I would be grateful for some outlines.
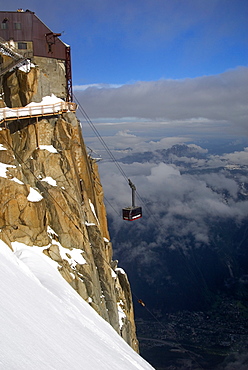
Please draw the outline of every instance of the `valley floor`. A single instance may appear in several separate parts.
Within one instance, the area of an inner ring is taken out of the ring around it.
[[[209,312],[194,312],[184,311],[173,314],[167,314],[166,317],[158,318],[158,321],[146,321],[139,318],[136,323],[141,355],[153,365],[158,370],[183,370],[187,369],[202,370],[210,370],[229,369],[228,364],[232,363],[232,369],[242,369],[240,361],[247,361],[248,343],[248,309],[239,302],[225,298]]]

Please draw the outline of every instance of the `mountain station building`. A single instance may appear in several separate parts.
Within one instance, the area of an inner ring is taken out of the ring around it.
[[[60,39],[61,33],[55,33],[48,28],[32,11],[19,9],[16,11],[0,11],[0,78],[8,72],[26,60],[30,60],[38,69],[40,82],[35,100],[39,101],[40,97],[53,94],[62,99],[69,102],[72,101],[72,86],[70,46],[66,44]],[[44,91],[39,91],[40,88]]]

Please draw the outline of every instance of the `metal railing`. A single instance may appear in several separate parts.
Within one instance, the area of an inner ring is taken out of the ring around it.
[[[1,76],[10,70],[14,68],[19,65],[22,65],[23,62],[29,58],[29,59],[33,56],[33,52],[29,51],[22,52],[17,49],[14,47],[9,45],[5,40],[0,37],[0,49],[2,49],[7,55],[13,59],[13,61],[4,67],[0,66],[0,76]]]
[[[75,112],[77,108],[77,103],[61,101],[53,104],[41,105],[34,103],[30,105],[24,107],[16,108],[7,108],[9,107],[0,108],[0,123],[10,120],[19,119],[24,119],[34,117],[38,117],[50,115],[56,115],[64,113],[70,111]]]
[[[24,58],[21,58],[17,60],[15,60],[11,63],[4,67],[0,67],[0,76],[4,75],[6,73],[17,66],[21,65],[26,61],[26,57],[22,57]]]
[[[0,47],[11,57],[16,60],[23,58],[23,55],[20,53],[18,52],[20,51],[13,46],[10,46],[7,41],[3,39],[0,36]]]

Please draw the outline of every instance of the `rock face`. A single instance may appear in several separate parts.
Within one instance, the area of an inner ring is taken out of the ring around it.
[[[57,268],[70,285],[138,352],[138,342],[136,337],[131,292],[127,277],[124,271],[117,267],[117,261],[112,261],[112,247],[109,236],[102,190],[96,162],[87,155],[82,135],[80,125],[74,113],[68,112],[58,116],[52,116],[9,121],[1,124],[0,138],[0,237],[13,249],[13,242],[23,243],[31,248],[35,246],[57,263]],[[38,74],[32,67],[29,73],[15,71],[4,77],[4,101],[7,106],[23,106],[31,101],[38,85]]]
[[[18,69],[14,71],[7,73],[3,78],[3,87],[5,99],[5,102],[8,107],[19,107],[24,106],[31,102],[34,95],[37,91],[39,71],[37,68],[31,68],[30,72],[26,73]]]

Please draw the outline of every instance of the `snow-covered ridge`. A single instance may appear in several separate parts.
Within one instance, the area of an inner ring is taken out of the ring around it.
[[[88,370],[102,369],[107,370],[149,370],[154,369],[143,359],[116,333],[114,329],[93,310],[72,288],[51,265],[51,260],[42,253],[30,247],[20,246],[13,253],[5,243],[0,240],[0,307],[1,313],[0,317],[1,335],[0,367],[4,369],[33,370],[46,370],[50,369],[71,370],[81,369]]]

